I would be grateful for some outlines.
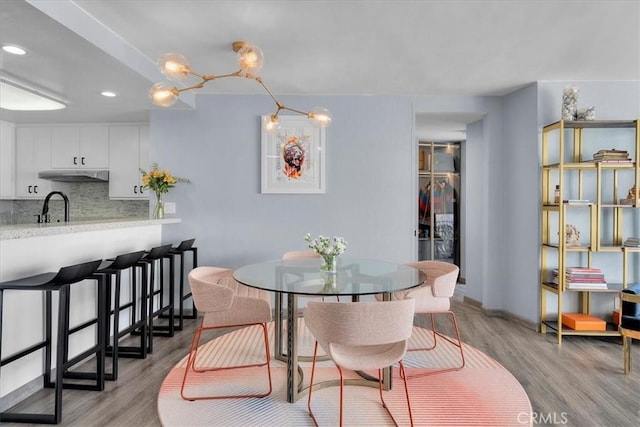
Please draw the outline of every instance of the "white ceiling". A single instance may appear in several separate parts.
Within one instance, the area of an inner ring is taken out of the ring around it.
[[[58,95],[70,103],[66,110],[43,112],[13,112],[1,109],[1,119],[15,123],[90,122],[120,122],[147,121],[151,104],[146,94],[151,84],[162,80],[154,62],[164,52],[181,52],[189,59],[195,72],[206,74],[221,74],[236,71],[235,57],[229,46],[236,40],[248,40],[260,46],[266,55],[265,66],[261,74],[274,94],[381,95],[463,95],[500,96],[539,80],[640,80],[640,1],[527,1],[523,0],[505,1],[307,1],[119,0],[0,0],[0,43],[15,43],[30,51],[25,58],[2,53],[0,71]],[[424,139],[464,139],[464,125],[481,117],[454,112],[417,115],[418,135]],[[257,83],[241,79],[223,79],[209,83],[201,92],[214,93],[264,93]],[[105,88],[121,94],[112,100],[98,95]],[[181,95],[181,107],[194,106],[194,97]]]

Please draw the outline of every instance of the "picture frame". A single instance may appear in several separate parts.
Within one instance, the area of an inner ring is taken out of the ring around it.
[[[291,194],[322,194],[326,192],[325,141],[325,128],[315,128],[309,118],[302,116],[279,116],[280,129],[272,133],[265,131],[265,123],[271,117],[265,114],[262,118],[261,165],[261,193],[266,194],[280,193]]]

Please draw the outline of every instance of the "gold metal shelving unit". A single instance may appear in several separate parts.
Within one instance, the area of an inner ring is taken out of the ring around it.
[[[562,335],[618,336],[617,326],[607,321],[607,330],[574,330],[563,327],[561,319],[564,311],[563,300],[566,292],[578,293],[578,312],[590,314],[592,294],[610,294],[615,306],[615,298],[630,282],[631,263],[637,264],[636,260],[640,258],[640,248],[622,246],[624,237],[640,235],[640,133],[639,120],[613,121],[561,121],[542,127],[542,193],[540,295],[540,333],[553,332],[557,334],[558,344],[562,343]],[[569,289],[565,280],[565,270],[570,259],[580,259],[580,267],[595,268],[599,267],[596,255],[605,252],[618,253],[622,279],[621,283],[608,283],[608,289],[596,290]],[[605,135],[608,129],[631,129],[636,141],[626,141],[632,162],[626,163],[595,162],[589,158],[598,149],[612,149]],[[570,246],[565,239],[566,226],[575,218],[579,218],[585,226],[586,241],[580,245]],[[627,196],[627,188],[619,188],[622,182],[630,181],[636,186],[632,204],[621,204],[619,200]],[[557,298],[557,319],[549,315],[548,294],[554,294]],[[598,138],[589,138],[589,144],[585,144],[585,135],[591,128],[598,133]],[[625,215],[630,215],[631,230],[624,230]],[[568,200],[582,200],[585,193],[590,195],[589,202],[571,203]],[[557,184],[560,194],[558,203],[554,203],[554,190]],[[556,282],[552,280],[555,267],[559,271]],[[636,277],[639,273],[636,265],[634,269]]]

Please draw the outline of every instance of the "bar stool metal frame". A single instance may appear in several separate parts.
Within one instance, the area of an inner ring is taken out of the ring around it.
[[[139,261],[145,255],[145,251],[138,251],[120,255],[113,259],[104,261],[96,272],[98,274],[104,274],[107,280],[105,314],[107,319],[105,329],[107,343],[106,348],[106,356],[112,358],[112,368],[111,373],[105,371],[105,380],[116,380],[118,376],[118,358],[123,357],[143,359],[147,357],[148,344],[147,291],[147,266]],[[121,294],[121,272],[130,269],[130,300],[122,304],[120,300]],[[119,346],[119,339],[139,328],[140,346]],[[129,323],[127,327],[120,329],[120,312],[129,309]],[[138,319],[138,295],[137,291],[138,283],[140,283],[140,306]],[[141,281],[137,282],[136,269],[140,270]],[[115,277],[115,282],[111,280]]]
[[[21,279],[0,283],[0,355],[2,348],[2,320],[4,291],[36,291],[45,292],[45,335],[44,340],[8,357],[0,362],[0,366],[4,366],[38,350],[44,349],[44,388],[54,388],[54,414],[38,413],[19,413],[7,411],[0,413],[0,421],[6,422],[57,424],[61,422],[62,414],[62,388],[102,391],[104,387],[105,335],[105,317],[103,308],[106,302],[105,277],[94,273],[103,260],[94,261],[63,267],[57,272],[45,273]],[[96,298],[96,318],[77,327],[69,329],[70,294],[71,286],[84,280],[96,280],[97,285]],[[69,338],[70,334],[96,323],[96,341],[95,345],[70,359],[68,358]],[[94,384],[65,383],[62,378],[67,378],[68,369],[94,354],[96,358],[95,373],[78,373],[77,378],[96,380]],[[52,303],[52,292],[58,292],[58,318],[56,338],[56,355],[55,378],[52,379],[53,310]]]
[[[198,266],[197,261],[197,247],[194,247],[195,238],[192,239],[184,240],[175,247],[172,247],[167,256],[175,257],[178,256],[180,260],[180,267],[179,272],[180,276],[179,283],[179,295],[177,316],[178,320],[174,327],[175,331],[181,331],[184,327],[184,319],[195,319],[198,317],[196,308],[190,289],[185,295],[185,252],[192,252],[192,269],[194,269]],[[190,315],[185,314],[184,303],[190,297],[192,301],[192,309]],[[164,315],[161,317],[165,318],[169,316]]]
[[[174,321],[174,278],[175,270],[173,256],[169,256],[168,253],[171,249],[171,244],[158,246],[153,248],[144,255],[138,263],[148,268],[148,289],[147,298],[148,314],[147,333],[149,338],[148,343],[148,353],[153,353],[153,336],[160,336],[171,337],[175,334]],[[169,260],[169,301],[167,305],[164,304],[165,283],[164,278],[164,260]],[[154,326],[154,319],[159,317],[166,312],[167,313],[168,325],[158,325]],[[156,266],[159,267],[158,287],[156,289]],[[131,334],[138,334],[143,332],[136,330]]]

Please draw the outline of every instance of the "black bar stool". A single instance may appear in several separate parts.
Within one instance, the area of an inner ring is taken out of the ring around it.
[[[105,279],[103,275],[94,274],[102,261],[96,260],[90,262],[64,267],[57,272],[45,273],[21,279],[0,283],[0,355],[2,350],[2,327],[3,297],[4,291],[38,291],[45,292],[45,335],[44,340],[8,357],[0,362],[1,367],[41,349],[45,350],[44,371],[44,388],[54,388],[54,414],[4,412],[0,413],[0,421],[7,422],[57,424],[61,422],[62,412],[62,388],[102,391],[104,387],[105,331],[106,321],[103,308],[106,303]],[[96,318],[72,329],[69,326],[70,296],[71,285],[89,279],[97,281],[97,295]],[[70,359],[68,358],[69,338],[70,334],[96,323],[96,341],[95,345]],[[97,371],[89,373],[79,373],[75,378],[90,379],[95,380],[95,384],[64,383],[62,378],[67,378],[71,367],[95,354]],[[53,380],[51,367],[53,340],[53,323],[52,292],[58,292],[59,300],[56,338],[55,377]],[[11,325],[17,328],[20,325]]]
[[[152,354],[153,348],[152,336],[159,336],[172,337],[174,334],[174,276],[175,272],[173,257],[167,256],[171,248],[171,244],[158,246],[153,248],[144,255],[139,262],[146,266],[149,270],[148,277],[148,324],[149,344],[148,352]],[[165,305],[165,299],[164,260],[168,260],[170,269],[168,289],[169,297],[169,301]],[[167,313],[168,325],[158,325],[154,326],[154,319],[165,313]],[[156,267],[160,268],[158,276],[156,279]],[[139,331],[134,331],[134,333],[142,333]]]
[[[177,332],[183,330],[185,318],[190,319],[197,319],[197,310],[194,303],[190,289],[185,294],[185,252],[192,252],[192,264],[191,269],[197,268],[197,247],[194,247],[195,238],[184,240],[175,247],[172,247],[166,256],[175,257],[179,257],[180,261],[180,266],[179,273],[180,277],[179,282],[179,290],[178,311],[177,313],[178,321],[174,328]],[[185,314],[184,303],[190,297],[192,301],[192,309],[189,315]],[[166,315],[161,316],[166,318]]]
[[[105,372],[105,380],[116,380],[118,376],[118,357],[146,358],[148,346],[147,342],[148,336],[147,327],[148,323],[147,314],[147,270],[144,264],[139,262],[145,254],[145,250],[119,255],[115,259],[104,261],[95,274],[104,274],[107,278],[105,315],[107,320],[105,332],[107,341],[106,354],[112,358],[112,373]],[[130,291],[129,300],[121,303],[121,272],[130,269]],[[119,339],[137,329],[140,329],[140,346],[119,346]],[[120,313],[126,309],[130,310],[128,326],[120,330]],[[137,286],[138,282],[140,286],[140,308],[138,317],[138,295]],[[141,281],[137,280],[136,268],[141,270]],[[108,344],[113,333],[112,344]],[[113,323],[109,322],[113,315]]]

